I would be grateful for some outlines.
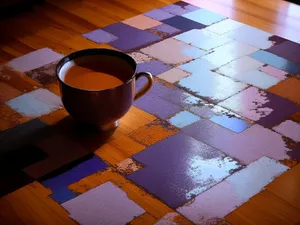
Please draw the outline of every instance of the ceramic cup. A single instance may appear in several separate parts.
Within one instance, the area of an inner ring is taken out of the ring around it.
[[[134,100],[138,99],[148,91],[152,85],[152,75],[147,72],[136,73],[137,64],[133,58],[126,54],[118,51],[107,49],[98,49],[87,49],[74,52],[66,56],[59,61],[56,68],[56,75],[58,80],[64,107],[73,118],[73,119],[81,124],[92,125],[103,131],[111,130],[119,125],[119,121],[128,111],[132,105]],[[65,65],[71,61],[75,62],[78,65],[84,66],[97,65],[97,70],[112,75],[123,81],[123,84],[114,88],[101,90],[85,90],[71,86],[64,82],[64,75],[63,70]],[[136,80],[142,77],[146,77],[148,81],[146,85],[140,90],[136,92]]]

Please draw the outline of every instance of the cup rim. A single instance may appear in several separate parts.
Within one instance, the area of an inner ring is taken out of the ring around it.
[[[59,61],[56,66],[55,72],[56,76],[59,81],[60,82],[69,87],[72,88],[79,90],[90,92],[109,91],[111,91],[126,85],[132,81],[135,78],[137,70],[137,64],[135,60],[132,57],[125,53],[116,50],[103,48],[87,48],[89,49],[85,49],[73,52],[65,56],[61,59]],[[115,56],[123,59],[127,61],[133,68],[133,74],[127,81],[120,85],[116,87],[106,89],[92,90],[84,89],[75,87],[70,85],[65,82],[60,78],[59,73],[64,64],[72,60],[87,55],[106,55]]]

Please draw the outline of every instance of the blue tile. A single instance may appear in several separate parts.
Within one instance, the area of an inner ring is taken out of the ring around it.
[[[300,65],[292,62],[286,59],[280,57],[271,53],[261,50],[251,54],[250,57],[251,57],[266,64],[268,64],[278,69],[283,70],[291,74],[293,74],[300,73]]]
[[[201,24],[186,18],[181,16],[176,16],[162,21],[162,23],[164,23],[174,27],[182,31],[188,31],[194,29],[201,29],[206,27],[205,25]]]
[[[210,118],[210,120],[220,125],[237,133],[239,133],[243,131],[249,127],[250,127],[250,124],[249,124],[245,121],[241,119],[232,116],[224,115],[218,115]]]
[[[210,26],[208,25],[210,25],[226,19],[226,17],[222,15],[209,11],[205,9],[200,9],[183,15],[182,16],[189,19],[202,24]]]
[[[61,188],[57,190],[54,191],[56,192],[52,193],[54,194],[48,195],[57,202],[61,204],[76,197],[77,195],[75,194],[70,190],[66,187],[62,187],[64,188]]]
[[[169,122],[176,127],[181,128],[182,128],[200,120],[201,119],[197,116],[187,111],[183,111],[177,114],[173,117],[169,119]]]

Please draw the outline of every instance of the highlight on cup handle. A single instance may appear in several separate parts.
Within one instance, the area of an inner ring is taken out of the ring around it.
[[[136,100],[142,96],[148,91],[150,90],[152,86],[153,78],[151,74],[152,73],[146,72],[141,72],[136,75],[136,82],[139,78],[144,77],[146,77],[148,81],[143,88],[136,93],[135,96],[134,100]]]

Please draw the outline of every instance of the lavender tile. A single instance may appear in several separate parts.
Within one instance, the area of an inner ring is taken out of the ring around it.
[[[184,17],[194,21],[208,26],[218,22],[226,19],[226,17],[222,15],[215,13],[205,9],[199,9],[197,10],[183,15],[183,17]]]
[[[159,77],[159,78],[171,83],[174,83],[190,75],[190,73],[184,71],[178,68],[174,68],[172,69],[167,71],[157,76]]]
[[[274,46],[266,50],[267,51],[274,54],[291,61],[297,64],[300,64],[300,60],[299,56],[300,52],[300,44],[290,41],[286,41],[280,44]]]
[[[245,25],[241,27],[229,32],[225,34],[224,35],[231,38],[236,40],[261,49],[265,49],[269,48],[274,44],[268,39],[273,35],[269,33],[248,25]]]
[[[174,17],[161,21],[161,22],[169,25],[178,29],[182,31],[188,31],[194,29],[201,29],[206,27],[205,25],[198,23],[194,21],[181,16],[174,16]]]
[[[237,133],[239,133],[243,131],[249,127],[250,127],[250,124],[243,120],[239,118],[234,117],[226,115],[217,115],[211,117],[210,120],[214,122]]]
[[[49,196],[54,200],[60,204],[61,204],[72,199],[76,197],[76,194],[74,193],[66,187],[64,187],[62,188],[57,190],[53,193],[50,195]]]
[[[182,128],[196,122],[200,120],[201,119],[197,116],[187,111],[182,111],[180,112],[171,118],[169,120],[170,124],[174,125],[175,127]]]
[[[48,64],[30,71],[25,72],[25,74],[34,80],[40,83],[41,84],[46,85],[54,83],[57,81],[56,74],[56,68],[57,62],[53,62],[53,63]]]
[[[266,66],[261,67],[259,70],[270,75],[271,76],[272,76],[280,80],[282,80],[286,79],[288,74],[284,71],[278,69],[269,65],[264,65]]]
[[[49,91],[45,89],[37,89],[37,90],[24,94],[7,102],[6,104],[22,115],[28,117],[37,117],[41,116],[45,114],[48,114],[61,108],[62,108],[62,104],[60,98],[56,95]]]
[[[109,43],[118,39],[118,37],[105,31],[101,29],[99,29],[83,34],[82,36],[92,41],[100,44],[101,43]]]
[[[226,154],[231,156],[235,158],[244,164],[248,164],[257,160],[263,156],[267,156],[276,160],[282,160],[291,158],[286,154],[291,150],[287,146],[281,135],[257,124],[253,125],[247,129],[240,133],[236,133],[211,121],[203,119],[189,126],[182,129],[183,132],[191,136],[200,141],[220,150]]]
[[[141,49],[141,53],[142,52],[169,64],[177,64],[186,62],[195,58],[201,57],[202,56],[206,54],[206,52],[195,47],[189,45],[183,42],[170,38],[169,38],[145,48]]]
[[[300,65],[299,65],[288,60],[273,54],[266,51],[260,50],[250,55],[250,57],[251,57],[266,64],[268,64],[276,68],[287,72],[291,74],[295,74],[300,72]]]
[[[151,146],[145,150],[133,156],[135,160],[145,165],[146,167],[131,174],[127,178],[145,189],[160,199],[172,208],[177,208],[217,183],[241,167],[237,162],[215,149],[196,140],[181,133],[179,133]],[[169,158],[172,154],[172,159]]]
[[[179,81],[178,85],[192,92],[196,95],[210,101],[218,102],[223,100],[229,97],[246,88],[247,85],[234,81],[226,77],[222,76],[210,71],[201,71],[203,72],[193,74],[190,76]]]
[[[178,212],[185,216],[196,224],[214,224],[219,221],[228,214],[247,201],[256,194],[258,193],[269,183],[276,177],[288,170],[288,167],[280,164],[273,160],[266,157],[263,157],[252,163],[245,168],[227,178],[223,181],[202,194],[196,197],[193,202],[189,203],[184,206],[177,209]]]
[[[26,72],[40,67],[51,63],[59,60],[64,56],[62,55],[57,53],[48,48],[43,48],[29,53],[20,57],[14,59],[6,64],[15,70],[21,72]]]
[[[156,20],[155,20],[143,15],[138,15],[134,17],[132,17],[130,18],[123,21],[122,20],[123,23],[141,30],[144,30],[161,25],[162,23]]]
[[[127,197],[126,193],[121,190],[116,186],[110,182],[107,182],[84,193],[73,199],[62,204],[63,207],[70,213],[70,217],[77,221],[78,223],[86,225],[105,225],[126,224],[135,218],[146,212],[134,202]]]
[[[243,91],[220,103],[220,105],[235,112],[240,115],[252,120],[265,127],[271,128],[276,125],[282,122],[287,117],[299,111],[300,107],[294,103],[288,100],[278,96],[269,92],[263,91],[258,89],[254,87],[251,87]]]
[[[152,33],[165,38],[171,36],[180,32],[180,30],[167,24],[163,24],[155,27],[150,28],[148,31],[150,31]]]
[[[161,9],[154,9],[154,10],[144,13],[144,15],[150,18],[154,19],[158,21],[164,20],[169,18],[174,17],[174,15],[165,11]]]
[[[182,15],[199,9],[199,7],[180,1],[180,2],[175,3],[161,8],[162,11],[168,12],[175,15]]]
[[[199,58],[179,66],[179,68],[185,71],[192,73],[198,73],[204,70],[205,71],[210,70],[214,68],[214,65],[208,61],[204,59]]]
[[[138,63],[137,68],[137,72],[149,72],[154,76],[158,75],[167,71],[173,68],[171,66],[166,64],[161,61],[157,60],[151,60],[146,62]]]
[[[290,120],[286,120],[277,126],[272,129],[283,135],[290,138],[295,141],[298,142],[300,142],[300,124]]]
[[[117,23],[103,28],[102,30],[103,30],[116,36],[120,38],[116,40],[111,42],[110,41],[110,45],[118,49],[123,51],[127,51],[139,48],[143,46],[145,46],[155,42],[161,40],[162,38],[146,31],[140,30],[123,23]]]
[[[227,19],[222,21],[221,21],[212,25],[207,27],[206,30],[210,31],[219,35],[221,35],[234,30],[241,27],[245,25],[245,24],[229,19]]]

